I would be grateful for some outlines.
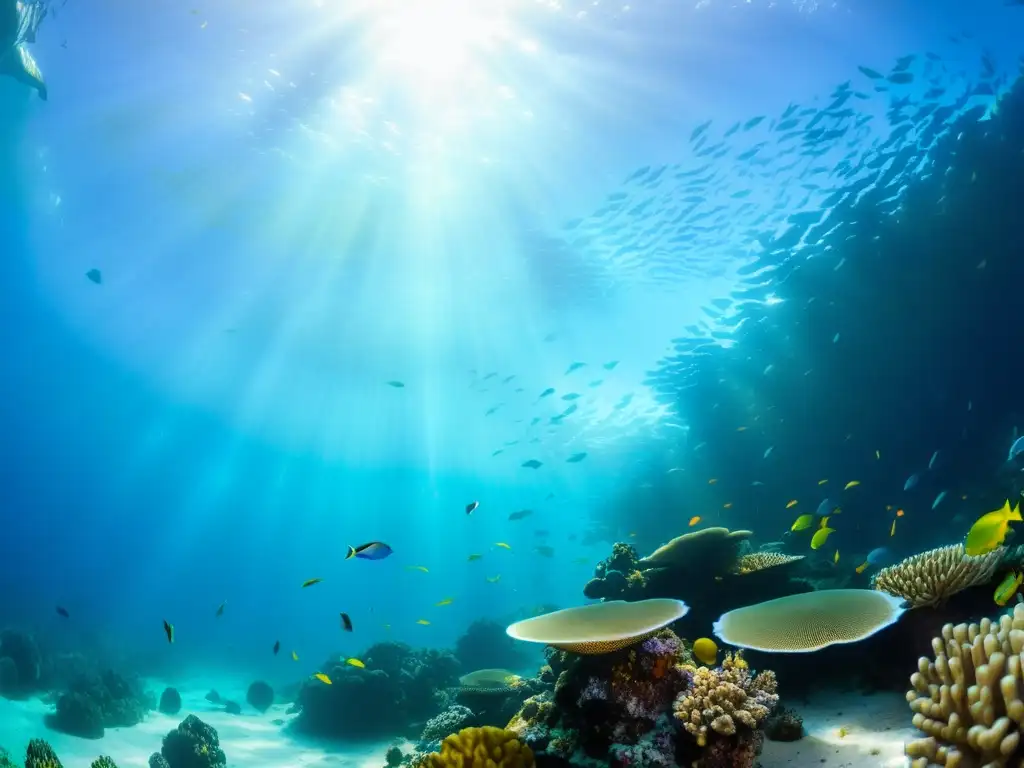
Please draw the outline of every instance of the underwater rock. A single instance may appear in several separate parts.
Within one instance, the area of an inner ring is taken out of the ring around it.
[[[154,752],[150,757],[148,762],[149,768],[170,768],[166,758],[159,752]]]
[[[306,681],[299,692],[298,703],[300,710],[290,726],[303,734],[333,738],[359,736],[364,738],[403,735],[408,731],[410,723],[422,723],[444,709],[444,691],[458,684],[459,663],[450,653],[434,650],[414,650],[403,643],[376,643],[360,656],[366,667],[357,669],[334,656],[321,667],[331,680],[333,685],[325,685],[317,680]]]
[[[224,711],[229,714],[237,715],[241,714],[241,706],[236,702],[228,700],[221,700],[225,707]]]
[[[801,739],[804,734],[802,717],[794,710],[779,706],[773,711],[765,722],[764,729],[766,738],[773,741],[791,742]]]
[[[37,690],[41,672],[42,658],[38,647],[33,637],[26,633],[11,629],[0,632],[0,659],[8,658],[16,671],[16,675],[12,675],[8,664],[6,685],[10,686],[2,690],[3,695],[9,697],[19,697],[28,695]]]
[[[158,709],[161,713],[169,715],[175,715],[181,710],[182,704],[181,697],[178,691],[172,687],[167,687],[162,693],[159,702]]]
[[[274,692],[270,685],[262,681],[255,681],[249,686],[246,697],[247,702],[254,708],[261,712],[265,712],[273,704],[274,698]]]
[[[151,696],[144,691],[138,681],[125,679],[116,673],[108,670],[99,675],[81,676],[73,682],[69,690],[57,699],[55,712],[46,718],[47,726],[59,731],[87,738],[101,738],[105,727],[129,727],[141,722],[154,703]]]
[[[473,711],[466,706],[454,705],[429,720],[426,725],[420,737],[419,749],[428,752],[440,750],[440,742],[448,736],[474,724],[475,718]]]
[[[504,668],[519,670],[529,663],[529,655],[505,633],[505,625],[486,619],[480,619],[473,622],[457,640],[454,655],[463,670],[470,670],[488,668]]]
[[[194,715],[190,715],[164,737],[161,753],[170,768],[214,768],[226,766],[226,758],[219,745],[219,738],[215,729],[205,723]]]

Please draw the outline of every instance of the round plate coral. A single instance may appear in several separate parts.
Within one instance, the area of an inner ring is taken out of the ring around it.
[[[541,643],[574,653],[592,655],[607,653],[635,644],[651,636],[661,629],[686,615],[690,608],[680,600],[659,598],[634,602],[612,601],[561,610],[517,622],[507,627],[507,634],[512,638],[528,642]]]

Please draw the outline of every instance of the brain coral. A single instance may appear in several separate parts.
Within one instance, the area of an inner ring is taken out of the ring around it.
[[[812,652],[834,644],[857,642],[896,622],[904,611],[902,600],[886,593],[871,590],[835,589],[797,594],[737,609],[722,615],[714,624],[714,632],[724,643],[739,647],[772,652]]]
[[[684,666],[691,675],[690,685],[677,697],[674,706],[675,716],[702,747],[706,745],[709,729],[722,736],[731,736],[737,734],[737,725],[756,731],[778,702],[777,685],[774,674],[768,670],[753,677],[742,658],[729,656],[720,668]]]
[[[1003,559],[1004,547],[980,556],[967,556],[961,543],[927,551],[910,557],[894,565],[880,570],[872,581],[873,588],[905,599],[912,608],[935,605],[970,587],[989,582]]]
[[[995,623],[986,618],[978,624],[944,625],[941,637],[933,638],[934,661],[921,657],[918,671],[911,676],[912,689],[906,695],[913,713],[913,724],[928,736],[907,745],[906,752],[915,768],[937,765],[965,768],[976,766],[1020,766],[1024,755],[1021,734],[1024,717],[1021,652],[1024,647],[1024,605],[1017,604],[1011,615],[1005,614]]]
[[[444,739],[440,753],[429,754],[420,765],[424,768],[534,768],[535,763],[532,751],[518,740],[515,733],[500,728],[490,727],[467,728]]]

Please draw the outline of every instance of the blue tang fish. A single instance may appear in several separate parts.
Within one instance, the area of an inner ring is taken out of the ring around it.
[[[879,547],[872,550],[866,557],[867,562],[876,567],[882,567],[888,564],[892,559],[892,553],[887,547]]]
[[[394,552],[391,547],[385,543],[378,541],[374,541],[355,547],[349,546],[345,559],[349,559],[353,557],[370,560],[381,560],[386,558]]]

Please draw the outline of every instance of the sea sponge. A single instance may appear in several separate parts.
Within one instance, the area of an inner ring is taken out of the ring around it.
[[[746,575],[764,570],[793,564],[804,559],[804,555],[790,555],[772,551],[759,551],[741,556],[737,565],[736,572],[741,575]]]
[[[913,725],[928,735],[907,745],[906,752],[915,768],[933,765],[958,766],[1020,766],[1023,747],[1021,736],[1024,714],[1021,653],[1024,648],[1024,605],[1017,604],[1011,614],[1002,614],[997,623],[985,618],[978,624],[944,625],[941,636],[933,639],[934,661],[922,657],[910,681],[913,687],[906,695],[913,713]]]
[[[905,610],[902,599],[881,591],[849,589],[834,589],[792,595],[737,609],[722,615],[714,624],[714,633],[725,643],[743,648],[774,652],[813,652],[834,644],[857,642],[896,622]]]
[[[583,655],[594,655],[608,653],[639,643],[685,615],[689,610],[685,603],[674,599],[661,598],[633,602],[613,601],[561,610],[521,621],[509,626],[506,631],[513,638],[529,642],[542,643],[570,652]]]
[[[936,605],[953,595],[970,587],[989,582],[1007,550],[1001,547],[984,555],[976,556],[966,555],[962,544],[954,544],[920,553],[879,571],[872,580],[872,588],[903,598],[913,608]]]
[[[30,740],[26,751],[25,768],[63,768],[62,764],[51,746],[44,740],[35,738]]]
[[[753,677],[741,655],[727,657],[721,668],[683,666],[690,675],[690,682],[676,699],[673,707],[676,717],[702,748],[707,743],[709,729],[722,736],[736,735],[739,726],[756,731],[778,702],[775,674],[767,670]]]
[[[440,752],[428,755],[421,764],[426,768],[534,768],[535,763],[532,751],[521,743],[513,732],[495,727],[483,727],[481,728],[467,728],[444,739]]]
[[[727,528],[713,527],[684,534],[673,539],[646,557],[638,561],[638,566],[642,569],[664,568],[697,570],[708,573],[721,574],[732,572],[738,563],[741,543],[753,535],[751,531],[743,530],[730,532]]]

